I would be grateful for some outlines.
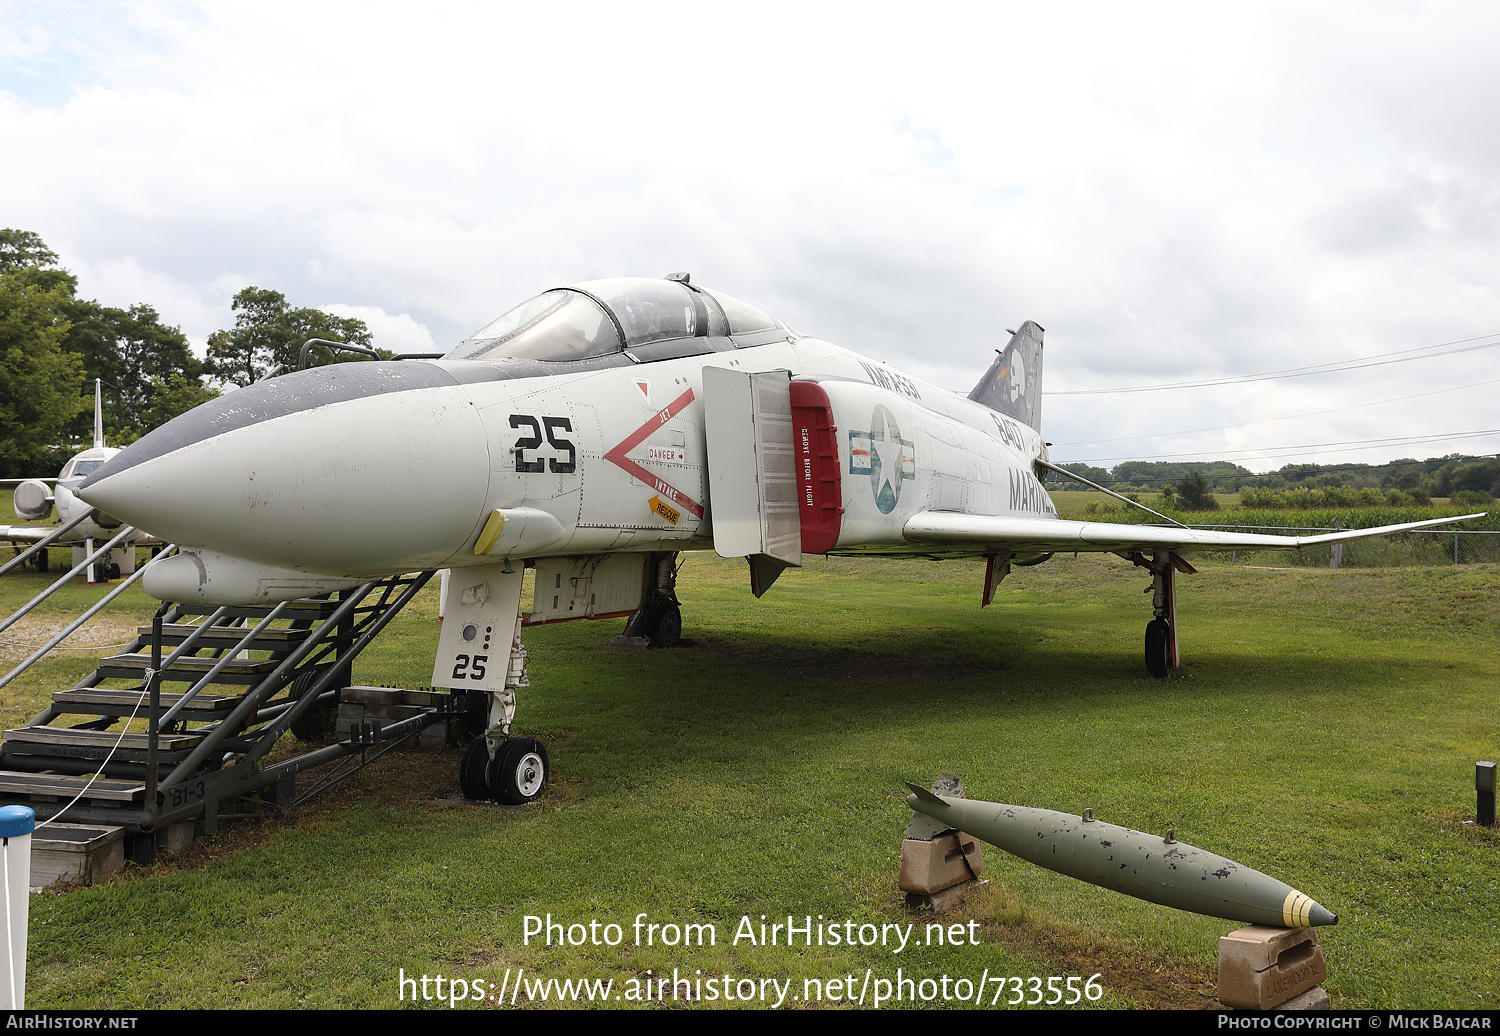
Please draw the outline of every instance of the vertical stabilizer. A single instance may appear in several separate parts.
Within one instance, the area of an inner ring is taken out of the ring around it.
[[[968,398],[1025,423],[1040,432],[1043,334],[1044,329],[1033,321],[1028,320],[1021,325],[970,394]]]
[[[94,432],[94,439],[93,446],[96,448],[105,447],[105,442],[102,417],[102,392],[100,379],[95,379],[96,392],[95,397]]]

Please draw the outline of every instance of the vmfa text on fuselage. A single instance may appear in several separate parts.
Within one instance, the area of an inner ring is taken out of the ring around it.
[[[489,691],[501,702],[524,563],[537,569],[529,623],[630,614],[629,630],[670,645],[681,627],[674,585],[677,552],[713,548],[726,557],[746,557],[756,595],[805,554],[968,555],[988,558],[982,604],[1014,564],[1036,563],[1060,550],[1113,551],[1150,570],[1155,591],[1146,638],[1147,669],[1161,677],[1178,664],[1172,576],[1192,569],[1175,551],[1197,548],[1278,549],[1378,534],[1387,528],[1304,538],[1216,533],[1169,526],[1061,521],[1039,478],[1052,467],[1039,430],[1043,329],[1029,320],[1013,333],[967,398],[788,327],[762,311],[676,275],[662,280],[611,278],[548,291],[510,311],[438,359],[338,364],[272,378],[214,400],[152,432],[92,474],[78,491],[86,501],[183,547],[146,574],[146,589],[165,600],[226,604],[278,601],[360,585],[373,577],[419,569],[452,568],[434,684]],[[492,727],[508,731],[511,706],[491,705]]]

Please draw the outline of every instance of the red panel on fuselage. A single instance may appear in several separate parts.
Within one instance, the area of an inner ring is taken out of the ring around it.
[[[826,391],[818,383],[793,381],[790,386],[795,456],[798,475],[798,491],[802,549],[804,553],[823,554],[832,549],[839,539],[842,513],[841,467],[837,445],[837,429],[833,423],[831,402]]]

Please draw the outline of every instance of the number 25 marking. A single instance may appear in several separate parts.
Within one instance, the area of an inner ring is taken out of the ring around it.
[[[536,416],[525,414],[512,414],[509,418],[509,426],[515,430],[529,425],[531,435],[523,435],[517,438],[514,449],[516,458],[515,471],[522,473],[541,473],[549,469],[552,473],[565,474],[573,473],[576,469],[576,449],[571,441],[558,435],[559,431],[572,432],[571,419],[564,417],[541,417],[540,422]],[[555,458],[527,460],[526,451],[539,449],[542,443],[544,426],[547,443],[555,450],[566,455],[566,459],[561,461]]]
[[[486,673],[485,663],[489,660],[487,655],[474,655],[471,663],[470,656],[466,654],[457,654],[455,658],[455,665],[451,677],[456,680],[471,679],[477,681],[484,680]],[[463,670],[467,668],[472,668],[472,672],[466,676]]]

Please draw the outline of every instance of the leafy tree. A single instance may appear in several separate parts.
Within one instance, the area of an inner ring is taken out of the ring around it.
[[[65,295],[71,298],[76,289],[76,277],[60,267],[58,257],[35,232],[5,228],[0,230],[0,272],[26,272],[30,280],[48,289],[62,289]]]
[[[47,288],[24,269],[0,271],[0,465],[8,478],[35,472],[63,437],[68,423],[85,405],[79,391],[83,368],[78,358],[62,348],[68,325],[61,313],[66,296],[61,286]]]
[[[153,306],[137,304],[126,310],[76,300],[66,307],[72,319],[65,346],[82,358],[86,379],[101,378],[113,392],[105,411],[106,437],[111,444],[124,445],[174,415],[157,404],[156,396],[168,385],[178,380],[200,387],[204,364],[193,355],[186,337],[178,328],[163,324]],[[76,421],[71,431],[84,439],[91,433],[91,416]],[[166,416],[152,424],[146,412]],[[93,388],[86,383],[85,394]]]
[[[1177,494],[1180,505],[1183,509],[1191,511],[1213,511],[1218,509],[1218,502],[1211,493],[1209,483],[1198,471],[1194,470],[1180,480],[1177,486]]]
[[[104,412],[106,436],[110,443],[124,445],[171,417],[210,396],[200,383],[204,365],[192,353],[186,338],[178,328],[163,324],[154,308],[145,304],[119,309],[76,298],[77,278],[58,265],[60,259],[35,232],[7,228],[0,231],[0,272],[14,278],[7,288],[12,296],[23,291],[32,300],[31,317],[16,317],[15,328],[30,326],[32,336],[45,324],[47,335],[30,343],[36,370],[71,371],[68,383],[54,382],[54,388],[72,397],[66,407],[69,424],[62,430],[45,421],[26,431],[43,430],[53,446],[67,439],[88,441],[92,437],[91,388],[84,383],[98,377],[114,390]],[[15,454],[14,461],[34,471],[35,455]],[[73,361],[59,368],[49,351],[55,347]],[[6,417],[0,414],[0,443],[7,441]],[[9,376],[0,393],[21,382]],[[52,404],[38,397],[37,408],[47,410]],[[49,311],[45,320],[34,311],[37,305]]]
[[[364,322],[356,318],[341,318],[313,308],[291,308],[282,293],[252,286],[237,292],[231,305],[236,316],[235,329],[216,331],[208,340],[208,371],[212,376],[244,387],[253,383],[280,365],[295,367],[301,347],[308,339],[319,338],[370,348],[372,336]],[[359,354],[339,353],[318,346],[311,358],[313,365],[357,359]]]
[[[140,432],[130,428],[120,437],[122,445],[207,401],[217,398],[220,394],[218,390],[174,372],[166,377],[154,377],[150,379],[151,390],[150,397],[141,414]]]

